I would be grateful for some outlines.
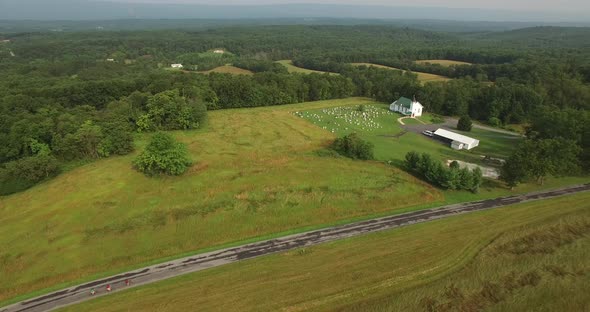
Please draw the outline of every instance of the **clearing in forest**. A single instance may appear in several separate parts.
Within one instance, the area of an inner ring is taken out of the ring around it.
[[[253,75],[254,73],[248,70],[240,68],[230,65],[223,65],[225,66],[220,66],[210,70],[206,71],[201,71],[198,73],[208,74],[213,72],[218,73],[225,73],[237,75]]]
[[[451,80],[451,78],[439,75],[421,72],[417,72],[411,71],[413,73],[417,75],[418,76],[418,80],[423,83],[430,82],[443,82]],[[373,67],[392,70],[400,70],[406,72],[406,70],[403,70],[398,68],[382,65],[370,63],[350,63],[354,66],[362,66]]]
[[[456,65],[472,65],[474,64],[468,62],[449,60],[439,59],[436,59],[432,60],[419,60],[415,61],[415,63],[420,64],[437,64],[446,67],[448,67]]]
[[[197,306],[204,311],[220,311],[233,310],[238,305],[242,311],[434,311],[451,308],[458,311],[467,311],[483,309],[491,311],[524,311],[532,309],[547,311],[585,311],[588,304],[587,277],[590,260],[586,253],[590,246],[590,214],[587,208],[590,192],[570,196],[515,205],[509,207],[468,214],[310,247],[303,248],[194,273],[108,296],[67,308],[61,311],[97,311],[101,312],[134,310],[187,311]]]
[[[322,71],[307,69],[295,66],[291,60],[281,60],[276,62],[279,63],[286,67],[290,74],[291,73],[300,73],[307,74],[316,73],[320,74],[329,73]],[[338,73],[330,73],[330,74],[334,75],[338,75]]]

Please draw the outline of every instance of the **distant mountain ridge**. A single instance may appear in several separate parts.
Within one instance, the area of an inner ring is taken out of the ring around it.
[[[194,18],[221,19],[300,18],[348,18],[371,19],[421,19],[485,21],[554,22],[586,22],[587,18],[584,13],[566,15],[562,13],[544,12],[519,12],[504,10],[463,9],[437,7],[411,7],[366,5],[312,4],[241,5],[158,4],[152,3],[133,3],[81,0],[0,0],[0,19],[11,20],[99,20],[135,18],[144,19],[190,19]]]

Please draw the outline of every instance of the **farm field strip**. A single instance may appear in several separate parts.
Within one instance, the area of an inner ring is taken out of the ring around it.
[[[207,71],[199,71],[199,73],[207,74],[215,72],[216,73],[227,73],[237,75],[251,75],[255,74],[251,71],[233,66],[231,65],[224,65],[212,69]]]
[[[44,311],[53,308],[92,299],[87,295],[91,288],[103,289],[107,284],[125,290],[124,283],[126,279],[132,278],[136,286],[229,263],[248,259],[301,247],[305,247],[368,233],[386,230],[406,225],[425,222],[471,212],[479,211],[521,203],[552,198],[582,192],[590,191],[590,183],[566,188],[542,192],[537,192],[469,203],[458,204],[376,219],[299,234],[221,250],[201,255],[192,256],[160,264],[100,280],[90,282],[7,307],[0,312],[34,311]]]
[[[313,73],[322,74],[329,73],[322,71],[314,70],[298,67],[294,65],[293,64],[291,60],[281,60],[276,62],[279,63],[286,67],[289,73],[298,73],[309,74]],[[328,74],[335,75],[340,75],[337,73],[330,73]]]
[[[420,64],[428,64],[428,63],[432,64],[436,64],[447,67],[455,65],[474,65],[471,63],[467,62],[450,60],[438,59],[435,59],[431,60],[419,60],[415,61],[415,63]]]
[[[411,72],[417,75],[418,75],[418,80],[423,83],[432,82],[443,82],[451,80],[451,78],[439,75],[422,72],[413,72],[415,71]],[[351,63],[352,65],[357,66],[362,66],[373,67],[392,70],[396,70],[406,72],[406,70],[401,69],[393,67],[382,65],[370,63]]]

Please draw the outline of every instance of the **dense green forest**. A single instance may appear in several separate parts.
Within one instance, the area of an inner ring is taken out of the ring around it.
[[[400,96],[417,96],[429,112],[458,116],[468,115],[473,119],[496,126],[519,124],[528,125],[528,137],[532,140],[567,140],[580,149],[571,151],[577,164],[567,171],[590,169],[590,28],[539,27],[500,32],[446,33],[383,25],[303,25],[263,26],[233,26],[196,30],[49,32],[0,33],[0,195],[22,190],[54,175],[74,164],[98,158],[129,153],[133,150],[133,134],[137,132],[197,128],[206,123],[206,110],[274,105],[357,96],[365,96],[389,103]],[[207,76],[198,72],[229,63],[255,73],[251,76],[212,73]],[[291,59],[299,67],[336,73],[340,75],[290,73],[275,60]],[[421,83],[413,72],[426,72],[454,78],[448,82]],[[463,61],[472,64],[447,66],[414,62],[432,59]],[[407,70],[401,71],[349,65],[355,62],[373,63]],[[171,63],[183,63],[186,70],[168,70]],[[228,51],[220,56],[210,52],[216,48]]]

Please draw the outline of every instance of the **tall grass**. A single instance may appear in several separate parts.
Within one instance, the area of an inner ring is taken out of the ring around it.
[[[528,311],[586,311],[590,300],[587,294],[590,238],[588,201],[590,192],[567,197],[523,204],[460,216],[312,247],[308,247],[183,276],[155,284],[127,291],[69,308],[63,311],[125,311],[129,309],[151,311],[182,311],[197,307],[202,311],[227,311],[239,307],[240,311]],[[514,253],[514,246],[526,246]]]
[[[311,226],[318,226],[368,215],[390,212],[443,199],[440,192],[397,169],[375,162],[354,161],[342,158],[320,157],[311,152],[322,148],[330,138],[324,131],[293,115],[293,109],[369,103],[365,98],[294,105],[278,108],[242,109],[211,112],[208,129],[173,133],[176,138],[186,144],[195,163],[184,176],[148,178],[132,169],[131,162],[135,155],[110,158],[76,168],[54,179],[22,193],[0,198],[0,259],[4,259],[0,268],[0,300],[105,272],[121,270],[159,259],[214,246]],[[147,136],[140,135],[137,140],[138,154],[147,140]]]

